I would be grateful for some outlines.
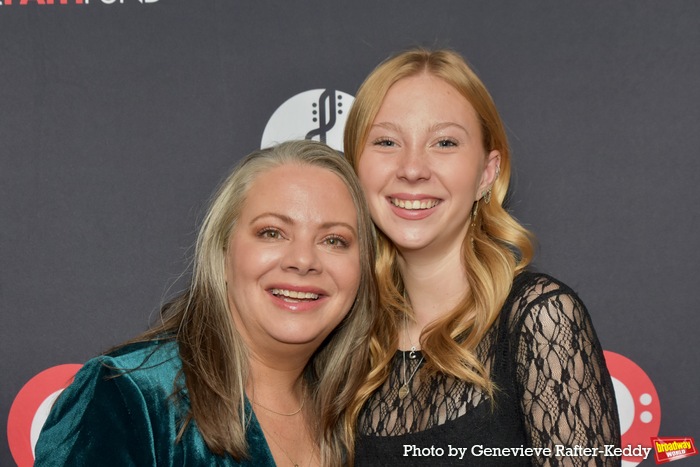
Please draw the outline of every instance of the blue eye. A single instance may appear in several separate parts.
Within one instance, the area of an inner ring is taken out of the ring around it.
[[[437,145],[440,147],[456,147],[457,145],[456,141],[455,141],[451,139],[444,139],[439,141],[438,141]]]
[[[388,147],[394,147],[396,144],[392,141],[388,139],[380,138],[382,139],[378,139],[373,142],[373,145],[377,146]]]

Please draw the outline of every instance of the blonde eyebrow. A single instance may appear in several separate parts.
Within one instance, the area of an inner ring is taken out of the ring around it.
[[[290,217],[286,215],[273,212],[265,212],[255,217],[251,220],[250,224],[252,224],[263,218],[267,217],[271,217],[276,218],[288,224],[295,225],[296,221]],[[328,229],[333,227],[340,226],[344,227],[351,231],[353,235],[357,236],[357,232],[355,228],[351,225],[345,222],[339,221],[331,221],[320,224],[320,228],[324,229]]]
[[[351,231],[354,236],[358,236],[355,228],[349,224],[344,222],[326,222],[321,225],[321,228],[327,229],[332,227],[341,226],[346,228]]]
[[[442,130],[449,127],[456,127],[460,129],[466,133],[468,135],[469,135],[469,131],[463,126],[457,123],[453,122],[441,122],[443,123],[438,123],[429,128],[429,132],[434,132]]]
[[[378,123],[373,123],[370,128],[370,130],[373,128],[377,127],[390,130],[396,131],[400,131],[400,127],[393,123],[389,122],[382,122]]]
[[[439,122],[428,128],[428,131],[432,133],[442,130],[449,127],[456,127],[462,130],[468,135],[470,134],[468,130],[463,126],[455,122]],[[401,128],[397,125],[393,123],[389,122],[379,122],[371,125],[370,130],[375,127],[400,132]]]
[[[272,217],[277,218],[282,221],[290,224],[294,224],[294,220],[290,217],[286,215],[272,212],[265,212],[253,218],[250,222],[250,224],[252,224],[256,222],[260,219],[266,217]]]

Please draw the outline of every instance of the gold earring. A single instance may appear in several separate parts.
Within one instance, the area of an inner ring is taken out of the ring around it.
[[[471,230],[470,241],[472,249],[475,250],[475,242],[474,240],[476,228],[476,220],[478,212],[478,206],[479,200],[476,200],[473,205],[473,207],[471,215],[472,219],[471,226]]]

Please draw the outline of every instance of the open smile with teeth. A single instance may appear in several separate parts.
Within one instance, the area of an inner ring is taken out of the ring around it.
[[[390,198],[391,203],[395,206],[408,210],[423,210],[432,208],[436,206],[440,201],[436,199],[412,200],[404,200],[397,198]]]
[[[314,293],[308,292],[300,292],[291,290],[281,289],[272,289],[271,292],[274,296],[284,297],[284,299],[301,300],[317,300],[319,297],[319,295]]]

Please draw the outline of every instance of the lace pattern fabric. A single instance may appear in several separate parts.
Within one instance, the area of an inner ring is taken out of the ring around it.
[[[549,276],[524,272],[516,278],[513,289],[502,310],[501,316],[475,351],[500,389],[493,394],[497,406],[500,399],[510,398],[519,409],[506,417],[516,418],[527,442],[532,447],[580,446],[602,448],[606,445],[620,446],[619,419],[611,380],[606,368],[601,348],[585,306],[571,289]],[[358,429],[363,438],[376,438],[370,442],[382,443],[381,438],[424,433],[426,445],[430,445],[432,429],[453,421],[466,420],[462,425],[468,431],[470,414],[483,405],[492,406],[488,398],[480,389],[442,373],[427,379],[419,368],[410,383],[409,397],[399,398],[398,390],[419,364],[420,358],[410,359],[399,351],[394,358],[390,377],[369,400],[360,415]],[[539,457],[530,459],[534,465],[620,465],[620,459],[601,455],[592,457]],[[499,446],[498,440],[490,439],[490,446]],[[470,439],[470,433],[464,433],[464,439]]]
[[[527,310],[511,322],[510,334],[514,336],[513,346],[516,350],[515,376],[518,384],[526,429],[533,447],[544,447],[554,445],[595,447],[610,444],[619,445],[619,419],[611,381],[598,340],[585,307],[573,293],[568,293],[555,283],[540,281],[533,286],[525,296],[519,299],[516,309]]]
[[[393,357],[391,372],[386,382],[369,400],[361,414],[359,428],[360,433],[381,436],[394,436],[423,431],[456,419],[488,400],[488,396],[478,388],[453,377],[442,374],[429,378],[425,377],[418,366],[423,367],[424,361],[420,352],[416,352],[415,358],[411,359],[408,351],[400,351]],[[482,353],[496,348],[485,344],[493,340],[493,329],[478,348]],[[415,371],[415,376],[409,381],[409,395],[403,399],[399,395],[399,389]]]

